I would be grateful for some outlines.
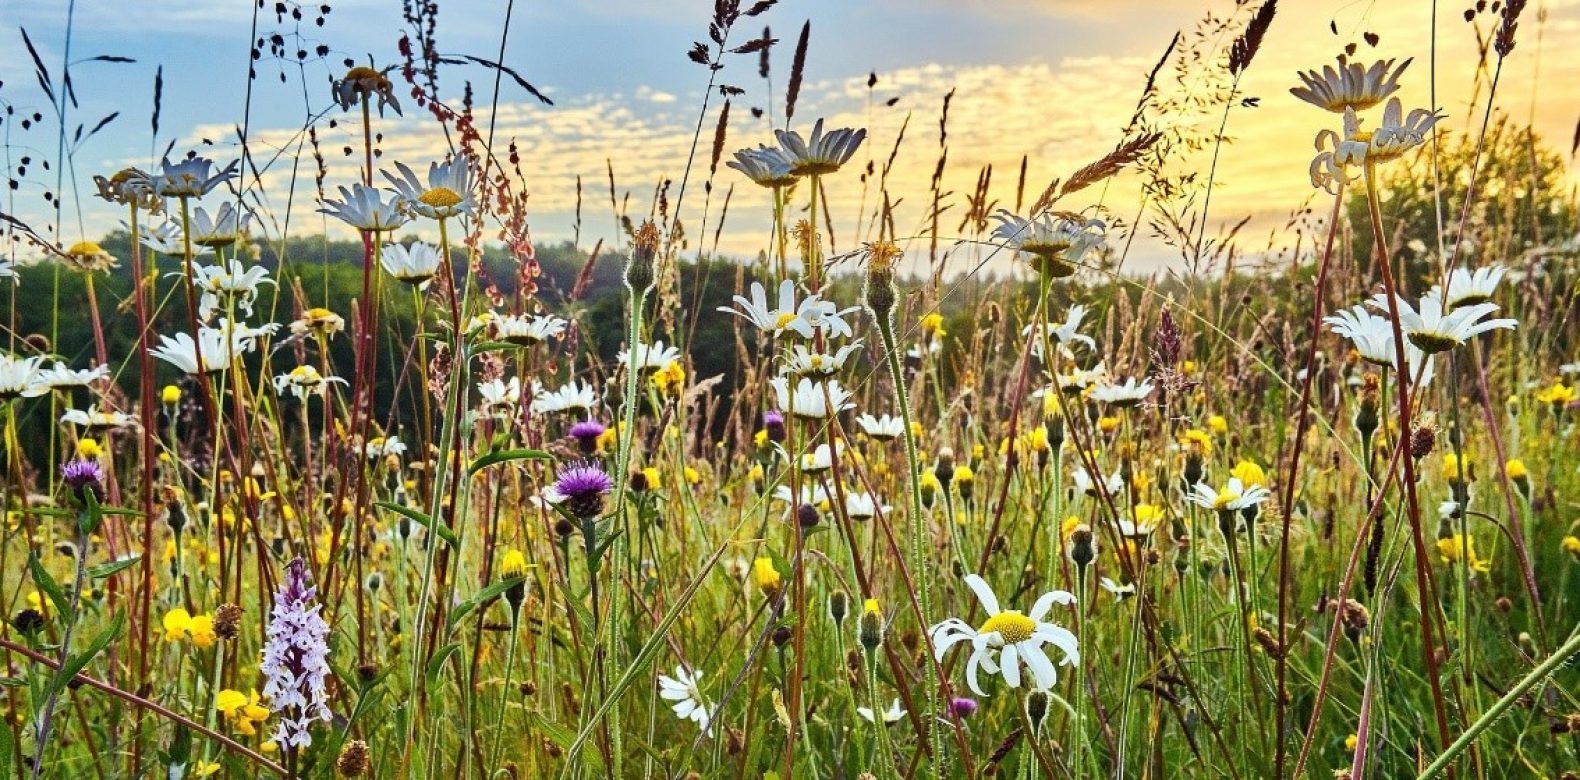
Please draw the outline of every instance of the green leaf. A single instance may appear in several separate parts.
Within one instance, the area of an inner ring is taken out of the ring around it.
[[[527,710],[526,714],[533,725],[560,748],[568,752],[577,744],[576,735],[568,729],[545,718],[542,714],[532,710]],[[580,759],[593,769],[591,775],[596,776],[601,776],[603,767],[602,756],[594,750]]]
[[[488,467],[503,462],[518,460],[553,460],[553,455],[543,450],[529,449],[491,451],[475,459],[468,468],[468,475],[471,476]]]
[[[83,652],[68,657],[67,661],[56,673],[47,686],[44,697],[45,700],[63,690],[83,669],[119,635],[125,623],[126,615],[124,610],[118,610],[109,625],[94,638]]]
[[[460,644],[456,642],[451,642],[440,648],[430,660],[426,669],[426,675],[427,684],[430,688],[436,683],[444,665],[450,657],[460,650]]]
[[[141,559],[141,555],[134,555],[130,557],[109,563],[91,567],[87,571],[87,576],[92,579],[104,579],[129,568],[137,564]]]
[[[36,552],[29,552],[28,567],[34,583],[48,596],[58,615],[68,622],[72,619],[73,612],[70,601],[60,586],[43,566]]]
[[[455,533],[442,524],[434,523],[429,516],[408,507],[390,502],[380,501],[374,503],[374,506],[397,513],[427,528],[435,533],[453,549],[459,552],[460,542]]]
[[[525,577],[511,577],[489,585],[456,606],[450,613],[447,626],[448,630],[453,630],[465,616],[479,606],[486,604],[497,598],[510,588],[525,583]]]

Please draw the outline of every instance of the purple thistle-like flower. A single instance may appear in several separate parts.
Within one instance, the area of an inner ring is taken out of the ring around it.
[[[584,454],[591,454],[596,451],[597,439],[606,432],[606,427],[598,421],[592,420],[588,420],[574,423],[570,429],[569,434],[572,438],[576,439],[580,448]]]
[[[259,670],[267,679],[263,695],[269,699],[271,709],[281,717],[271,738],[280,746],[289,749],[309,746],[313,743],[309,729],[313,721],[331,719],[327,703],[326,681],[330,671],[327,663],[329,627],[320,614],[321,605],[313,603],[316,595],[303,561],[299,556],[287,566],[286,575],[276,596],[267,633],[268,637]]]
[[[585,520],[595,517],[602,512],[603,498],[613,489],[613,479],[598,465],[588,460],[568,465],[559,472],[554,488],[557,493],[563,497],[566,508],[575,517]]]
[[[954,715],[962,719],[970,716],[975,713],[978,707],[978,703],[973,699],[965,697],[957,697],[951,700],[950,708]]]
[[[778,443],[784,442],[787,437],[785,425],[785,418],[782,412],[771,410],[764,413],[763,418],[764,429],[766,430],[769,440]]]
[[[86,492],[91,491],[96,500],[103,500],[103,490],[104,474],[102,466],[95,460],[83,458],[77,458],[63,464],[61,468],[62,479],[73,495],[80,501],[85,502]]]

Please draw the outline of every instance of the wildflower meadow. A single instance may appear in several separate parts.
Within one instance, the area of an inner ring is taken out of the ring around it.
[[[0,93],[9,189],[0,203],[0,504],[0,768],[14,778],[1227,778],[1580,778],[1580,211],[1568,138],[1544,138],[1525,115],[1572,98],[1563,75],[1528,98],[1504,80],[1574,55],[1541,39],[1580,24],[1563,2],[1393,3],[1419,9],[1424,45],[1401,50],[1382,26],[1314,26],[1287,1],[1203,2],[1139,64],[1111,68],[1123,121],[1090,120],[1096,150],[1080,157],[1046,145],[961,173],[968,88],[915,97],[879,69],[837,87],[817,78],[822,9],[774,0],[675,1],[701,22],[683,41],[652,34],[695,92],[646,97],[685,128],[666,140],[636,132],[567,163],[528,146],[535,117],[586,108],[506,53],[513,36],[570,48],[541,27],[590,7],[533,3],[245,3],[223,35],[249,52],[240,115],[220,114],[166,66],[72,41],[95,22],[69,1],[0,9],[9,56]],[[1255,177],[1291,182],[1298,196],[1241,218],[1236,187]],[[1019,97],[1050,124],[1083,112],[1080,93]],[[497,50],[458,51],[444,36],[458,24],[484,25]],[[1271,147],[1298,148],[1305,163],[1226,174]],[[343,51],[332,34],[349,26],[378,31],[381,50]],[[263,133],[255,121],[283,103],[305,115],[298,128]],[[1303,67],[1279,71],[1278,34],[1314,47]],[[1469,41],[1477,57],[1438,59],[1438,38]],[[991,135],[997,149],[1036,129],[1004,120]],[[664,171],[656,181],[621,177],[633,157]],[[618,111],[595,121],[613,134],[640,121]],[[203,129],[170,128],[176,106]]]

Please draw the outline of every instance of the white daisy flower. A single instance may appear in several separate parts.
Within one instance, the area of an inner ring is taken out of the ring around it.
[[[1138,384],[1132,376],[1126,379],[1124,383],[1118,384],[1104,382],[1093,389],[1090,396],[1092,400],[1102,403],[1107,403],[1120,408],[1134,406],[1144,400],[1153,392],[1154,388],[1150,380],[1144,380]]]
[[[798,304],[796,300],[796,284],[787,278],[779,283],[777,305],[770,308],[766,290],[761,283],[753,282],[750,289],[751,297],[734,295],[735,307],[719,307],[718,311],[734,314],[748,320],[761,331],[777,336],[788,330],[806,339],[813,338],[815,330],[826,326],[832,331],[829,335],[851,335],[851,330],[840,316],[853,310],[841,312],[833,302],[824,300],[816,294],[809,295]]]
[[[174,220],[168,220],[160,225],[143,227],[139,232],[139,241],[144,247],[161,254],[173,256],[184,255],[185,251],[184,235],[180,223]],[[194,244],[193,251],[194,257],[210,254],[212,249]],[[130,233],[130,226],[123,221],[123,225]]]
[[[61,423],[79,426],[92,431],[110,429],[121,429],[135,427],[138,423],[136,416],[116,411],[101,410],[95,403],[85,410],[67,409],[60,419]]]
[[[534,346],[563,335],[569,324],[567,320],[551,315],[528,316],[524,315],[500,315],[493,321],[494,335],[498,340],[521,346]]]
[[[824,383],[805,378],[799,379],[792,390],[787,377],[778,377],[770,380],[771,387],[775,390],[779,409],[786,410],[795,416],[807,419],[826,419],[836,413],[854,407],[848,391],[843,388],[837,380],[829,380]]]
[[[410,245],[390,244],[382,247],[380,255],[380,263],[384,270],[399,281],[416,286],[423,287],[436,275],[442,262],[442,256],[436,246],[422,242],[414,242]]]
[[[224,202],[212,218],[202,206],[193,209],[190,217],[192,229],[192,243],[205,247],[219,248],[233,245],[246,234],[252,217],[250,213],[239,212],[228,202]]]
[[[173,337],[160,335],[160,345],[149,350],[150,354],[174,366],[187,374],[210,373],[229,369],[232,354],[238,355],[251,351],[255,345],[254,336],[245,329],[225,327],[228,323],[221,319],[221,327],[200,327],[196,342],[190,333],[180,332]]]
[[[1324,319],[1331,331],[1350,340],[1358,354],[1367,362],[1386,368],[1398,369],[1391,322],[1387,318],[1378,316],[1359,305],[1346,310],[1342,310]],[[1407,343],[1405,351],[1409,377],[1422,387],[1430,384],[1435,374],[1435,360],[1412,343]]]
[[[400,206],[396,198],[385,203],[381,191],[358,182],[351,189],[344,186],[337,187],[341,196],[341,200],[327,199],[321,200],[324,206],[318,212],[332,216],[361,231],[386,232],[395,230],[409,221],[409,216]]]
[[[1458,307],[1445,314],[1440,289],[1434,288],[1421,298],[1418,310],[1401,297],[1396,296],[1401,328],[1411,343],[1430,354],[1446,351],[1463,343],[1473,336],[1496,329],[1515,329],[1517,320],[1506,318],[1486,320],[1482,318],[1498,310],[1497,304],[1484,303]],[[1367,302],[1374,308],[1385,312],[1389,310],[1386,294],[1379,293]]]
[[[992,217],[999,222],[989,237],[1003,243],[1005,247],[1020,253],[1040,273],[1046,273],[1053,277],[1064,277],[1074,273],[1076,264],[1090,251],[1102,243],[1105,224],[1098,220],[1087,220],[1049,213],[1029,219],[1017,216],[1002,208]]]
[[[1238,510],[1260,505],[1271,497],[1271,493],[1266,487],[1259,485],[1247,487],[1239,478],[1231,477],[1222,489],[1215,489],[1203,482],[1198,482],[1187,497],[1190,502],[1207,509],[1222,511]]]
[[[1100,362],[1091,368],[1085,370],[1077,368],[1068,373],[1056,373],[1054,378],[1057,385],[1062,392],[1073,394],[1079,394],[1088,388],[1107,382],[1108,374],[1104,363]]]
[[[399,177],[385,171],[381,173],[391,184],[401,207],[430,219],[442,219],[470,213],[475,207],[469,158],[464,153],[447,163],[430,163],[426,187],[411,169],[403,163],[395,162]]]
[[[1049,689],[1057,683],[1057,671],[1045,648],[1050,644],[1064,653],[1060,665],[1079,663],[1079,650],[1074,633],[1043,619],[1054,605],[1069,605],[1076,602],[1075,596],[1065,591],[1050,591],[1039,597],[1029,613],[1001,609],[996,595],[980,575],[968,574],[964,579],[990,617],[977,629],[958,618],[950,618],[928,629],[935,647],[935,658],[940,661],[951,648],[962,642],[969,642],[973,650],[966,667],[967,683],[978,696],[986,696],[978,681],[978,669],[985,669],[991,674],[1000,674],[1011,688],[1019,688],[1022,680],[1021,663],[1029,669],[1035,689]]]
[[[805,504],[820,506],[828,502],[830,498],[829,493],[820,485],[803,484],[798,494],[792,490],[788,484],[779,484],[775,489],[772,498],[776,501],[787,504],[793,508]]]
[[[636,356],[635,362],[637,370],[646,371],[662,369],[670,363],[680,359],[681,355],[679,348],[668,346],[661,340],[655,340],[651,345],[638,342],[634,351]],[[622,349],[617,353],[617,360],[620,365],[625,366],[632,364],[630,351]]]
[[[21,397],[36,397],[48,393],[50,389],[48,385],[40,383],[38,378],[43,357],[39,356],[21,358],[0,352],[0,402],[12,400]]]
[[[15,269],[15,265],[13,261],[7,258],[0,258],[0,280],[9,279],[15,284],[19,283],[20,278]]]
[[[856,423],[866,435],[876,440],[885,441],[896,439],[904,434],[904,423],[902,418],[886,415],[879,417],[864,413],[856,417]]]
[[[1072,474],[1075,489],[1077,493],[1094,497],[1100,496],[1096,488],[1097,482],[1084,465],[1076,468]],[[1124,489],[1125,483],[1122,473],[1116,472],[1103,478],[1104,492],[1111,497],[1117,497]]]
[[[902,709],[900,699],[896,698],[891,702],[891,706],[881,713],[879,713],[885,725],[897,722],[906,715],[906,710]],[[857,707],[857,714],[868,722],[874,722],[874,713],[871,707]]]
[[[1070,308],[1063,323],[1046,323],[1046,334],[1054,343],[1066,348],[1073,344],[1083,344],[1089,349],[1095,349],[1096,345],[1092,338],[1077,332],[1088,310],[1085,306],[1077,304]],[[1036,325],[1026,325],[1022,331],[1023,337],[1031,339],[1031,348],[1036,358],[1043,360],[1043,339],[1035,335]]]
[[[783,372],[792,376],[824,378],[832,376],[842,370],[849,357],[860,350],[861,340],[856,340],[830,353],[815,352],[802,344],[794,344],[783,356]]]
[[[1308,71],[1297,74],[1305,86],[1291,88],[1290,92],[1296,97],[1317,107],[1336,113],[1342,113],[1348,109],[1364,110],[1380,103],[1399,89],[1398,78],[1411,62],[1408,58],[1395,69],[1393,60],[1379,61],[1368,68],[1358,63],[1350,63],[1344,55],[1339,55],[1337,68],[1327,66],[1320,72]]]
[[[1472,271],[1464,268],[1455,268],[1450,275],[1446,304],[1450,310],[1463,306],[1482,304],[1491,302],[1496,292],[1496,288],[1508,270],[1500,265],[1492,265]]]
[[[677,666],[673,677],[666,675],[658,675],[659,697],[673,703],[670,708],[679,719],[695,722],[699,729],[712,736],[711,724],[714,709],[701,694],[699,686],[703,673],[699,670],[689,672],[682,666]]]
[[[240,261],[233,258],[218,265],[193,267],[193,284],[202,294],[199,304],[199,319],[205,321],[234,305],[246,316],[252,316],[252,304],[256,298],[258,287],[264,284],[275,284],[269,277],[268,269],[259,264],[248,268]],[[170,276],[183,276],[178,272]]]
[[[846,512],[849,517],[855,520],[870,520],[877,516],[880,509],[886,515],[893,509],[889,505],[884,504],[871,494],[859,492],[846,492]]]
[[[726,161],[726,166],[738,170],[760,186],[770,188],[787,186],[795,183],[797,176],[791,172],[791,161],[784,151],[778,148],[759,145],[756,149],[741,149],[734,153],[734,160]]]
[[[407,450],[406,446],[396,435],[386,437],[376,437],[367,442],[364,448],[365,455],[371,459],[381,459],[391,455],[399,456],[404,454]]]
[[[1115,596],[1116,600],[1122,601],[1134,595],[1136,589],[1134,584],[1121,584],[1109,577],[1104,576],[1100,579],[1099,584],[1106,591]]]
[[[577,411],[587,414],[600,403],[599,395],[590,383],[584,383],[577,380],[573,380],[553,391],[545,391],[540,387],[535,389],[534,398],[530,406],[530,411],[535,414],[543,414],[556,412]]]
[[[314,366],[303,364],[284,374],[277,375],[273,381],[277,393],[290,393],[300,400],[306,400],[309,395],[324,396],[330,383],[346,384],[346,380],[333,376],[323,376]]]
[[[219,172],[209,175],[213,162],[206,158],[195,157],[173,164],[167,159],[162,160],[160,173],[151,176],[151,183],[155,193],[161,197],[200,198],[221,184],[238,176],[239,165],[237,161],[233,161]]]
[[[61,389],[73,387],[86,387],[109,376],[109,366],[101,365],[90,369],[76,370],[57,360],[51,368],[39,370],[35,381],[52,389]]]
[[[865,129],[842,128],[823,132],[824,120],[820,118],[815,123],[810,138],[804,140],[799,133],[785,130],[777,130],[775,134],[788,164],[789,171],[796,175],[822,175],[836,172],[857,150],[866,136]]]
[[[521,396],[521,383],[519,377],[511,377],[508,382],[497,379],[478,383],[477,388],[480,405],[485,412],[492,412],[497,411],[508,412],[518,406]]]

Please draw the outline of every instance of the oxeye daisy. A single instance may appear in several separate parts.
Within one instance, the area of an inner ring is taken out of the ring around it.
[[[824,132],[824,119],[818,119],[815,123],[810,137],[804,140],[798,132],[778,129],[775,134],[788,164],[789,171],[797,176],[806,175],[817,176],[836,172],[857,150],[866,136],[865,129],[840,128]]]
[[[520,346],[534,346],[563,335],[569,324],[567,320],[551,315],[529,316],[525,315],[500,315],[493,323],[495,339]]]
[[[899,699],[895,698],[886,710],[877,714],[885,725],[897,722],[906,715],[906,711],[902,707]],[[860,717],[869,722],[875,722],[875,713],[871,707],[857,707],[857,712]]]
[[[726,162],[726,166],[741,172],[758,185],[767,188],[785,187],[795,183],[798,177],[791,170],[791,160],[781,148],[760,145],[756,148],[742,149],[734,153],[734,159]]]
[[[635,350],[635,358],[634,363],[637,370],[642,371],[655,371],[663,368],[670,363],[680,359],[681,355],[679,348],[671,346],[666,346],[663,340],[656,340],[651,344],[637,343]],[[617,355],[617,361],[624,366],[632,365],[630,350],[621,349]]]
[[[1071,473],[1075,489],[1077,493],[1093,497],[1101,495],[1097,490],[1097,481],[1085,466],[1079,466]],[[1124,489],[1124,476],[1117,472],[1102,478],[1102,487],[1108,496],[1117,498]]]
[[[380,192],[359,182],[348,188],[344,186],[339,186],[340,200],[322,199],[323,207],[317,211],[338,219],[357,230],[372,232],[385,232],[394,231],[409,221],[409,217],[400,207],[395,199],[386,202]]]
[[[1101,221],[1084,219],[1072,214],[1045,214],[1031,218],[1023,218],[1001,209],[993,217],[999,222],[989,236],[1024,256],[1037,272],[1055,278],[1071,276],[1086,253],[1102,243],[1105,226]]]
[[[91,273],[107,271],[118,266],[118,260],[95,242],[83,241],[72,245],[62,255],[63,262],[72,269],[84,273]]]
[[[1450,275],[1445,298],[1446,306],[1451,310],[1464,306],[1484,304],[1492,301],[1498,285],[1508,270],[1500,265],[1492,265],[1472,271],[1464,268],[1455,268]]]
[[[1434,354],[1449,350],[1482,333],[1497,329],[1514,329],[1518,323],[1511,318],[1483,319],[1500,308],[1495,304],[1485,303],[1462,306],[1448,312],[1444,311],[1441,289],[1435,288],[1421,297],[1419,308],[1413,307],[1402,297],[1396,296],[1401,328],[1410,342],[1428,354]],[[1387,295],[1379,293],[1367,302],[1374,308],[1385,312],[1389,309]]]
[[[832,376],[842,370],[849,357],[859,351],[861,344],[860,340],[856,340],[830,353],[817,352],[802,344],[795,344],[783,356],[783,372],[798,377],[815,377],[820,378]]]
[[[536,388],[530,410],[535,414],[543,414],[557,412],[576,411],[587,413],[599,404],[599,395],[591,384],[573,380],[553,391],[547,391],[540,388]]]
[[[174,256],[184,254],[186,246],[181,224],[173,219],[157,225],[144,227],[139,233],[139,241],[144,247],[161,254]],[[212,253],[210,249],[194,244],[193,257]]]
[[[191,239],[193,244],[211,248],[221,248],[233,245],[246,234],[252,217],[250,213],[238,212],[229,201],[221,204],[217,213],[211,217],[203,207],[194,208],[191,215]]]
[[[276,284],[269,277],[269,270],[260,264],[247,268],[240,260],[231,259],[218,265],[193,267],[193,284],[202,294],[199,304],[198,318],[204,322],[233,306],[246,316],[252,316],[252,304],[256,298],[259,286]],[[182,276],[178,273],[171,276]]]
[[[750,289],[751,297],[733,296],[735,307],[719,307],[718,311],[734,314],[747,320],[761,331],[777,336],[789,331],[810,340],[816,329],[830,322],[831,317],[840,325],[844,324],[837,306],[832,302],[823,300],[816,294],[809,295],[798,303],[796,299],[796,285],[791,279],[780,281],[776,305],[770,306],[765,288],[761,283],[753,282]],[[844,335],[850,335],[849,328],[845,326]]]
[[[283,393],[288,392],[299,400],[306,400],[309,395],[323,395],[327,390],[330,383],[346,384],[345,380],[334,376],[323,376],[314,366],[305,364],[298,366],[285,374],[277,375],[273,380],[276,392]]]
[[[188,374],[210,373],[229,369],[232,354],[240,354],[251,351],[255,344],[254,339],[242,331],[226,328],[201,327],[196,342],[190,334],[182,332],[172,336],[160,336],[160,345],[149,350],[150,354],[167,362]]]
[[[382,247],[380,255],[380,262],[385,271],[398,280],[413,286],[423,287],[436,275],[442,262],[442,256],[436,246],[422,242],[414,242],[408,245],[392,244]]]
[[[1367,142],[1366,160],[1373,164],[1398,158],[1409,150],[1423,143],[1432,127],[1444,117],[1437,112],[1424,109],[1416,109],[1404,115],[1400,99],[1394,98],[1387,103],[1381,122],[1375,130],[1368,132],[1358,130],[1347,133],[1352,140]],[[1347,128],[1353,117],[1353,113],[1346,113]]]
[[[1067,347],[1072,344],[1083,344],[1089,349],[1095,349],[1096,343],[1092,338],[1077,331],[1089,310],[1084,306],[1077,304],[1068,309],[1065,321],[1061,323],[1047,323],[1046,328],[1046,336],[1056,344]],[[1032,339],[1031,347],[1035,356],[1040,360],[1044,359],[1043,352],[1043,339],[1036,335],[1036,325],[1029,325],[1022,329],[1022,336]]]
[[[301,335],[310,333],[320,337],[327,337],[344,330],[345,322],[341,316],[325,308],[315,307],[304,311],[301,318],[290,323],[290,329],[293,334]]]
[[[1388,319],[1372,313],[1364,306],[1358,305],[1323,318],[1331,331],[1350,340],[1357,354],[1368,363],[1398,371],[1396,351],[1394,347],[1392,325]],[[1406,343],[1407,376],[1419,386],[1424,387],[1431,383],[1435,375],[1435,360],[1413,343]]]
[[[1135,406],[1143,401],[1153,392],[1154,388],[1150,380],[1144,380],[1139,383],[1132,377],[1126,379],[1123,384],[1105,383],[1097,385],[1090,393],[1091,400],[1102,403],[1107,403],[1120,408]]]
[[[511,377],[508,382],[501,379],[496,379],[478,383],[477,388],[480,406],[485,413],[502,412],[507,413],[518,405],[521,397],[521,383],[519,377]]]
[[[712,734],[711,722],[714,710],[700,692],[700,682],[703,674],[700,670],[689,671],[683,666],[677,666],[674,676],[658,675],[659,696],[667,701],[672,702],[671,709],[678,718],[696,723],[699,729],[708,734]]]
[[[1297,73],[1304,86],[1291,88],[1290,92],[1296,97],[1317,107],[1336,113],[1343,113],[1346,109],[1364,110],[1380,103],[1399,89],[1398,79],[1411,62],[1409,58],[1395,66],[1395,60],[1383,60],[1368,67],[1349,62],[1346,56],[1339,55],[1336,67],[1326,66],[1320,71],[1308,71]]]
[[[904,434],[904,424],[902,418],[886,415],[875,417],[870,414],[861,414],[856,419],[856,423],[866,435],[876,440],[885,441],[896,439]]]
[[[825,383],[805,378],[799,379],[792,389],[788,377],[777,377],[769,382],[775,391],[779,408],[789,410],[792,415],[805,419],[825,419],[841,411],[854,407],[850,394],[837,380],[829,380]]]
[[[192,157],[173,164],[168,159],[162,160],[159,173],[150,176],[154,191],[159,197],[200,198],[216,187],[238,176],[239,166],[238,161],[231,161],[226,167],[210,176],[213,161],[200,157]]]
[[[475,207],[469,157],[463,154],[448,162],[430,164],[425,186],[412,169],[400,162],[395,163],[399,177],[386,171],[382,174],[390,183],[400,205],[414,213],[432,219],[443,219],[471,213]]]
[[[51,388],[39,381],[40,366],[44,358],[40,356],[21,358],[0,352],[0,402],[12,400],[21,397],[34,397],[46,394]]]
[[[1239,510],[1260,505],[1271,497],[1270,491],[1262,485],[1247,486],[1239,477],[1231,477],[1222,488],[1215,489],[1203,482],[1198,482],[1187,497],[1189,501],[1204,508],[1219,511]]]
[[[123,429],[137,426],[137,418],[133,415],[122,412],[100,409],[97,404],[89,406],[86,410],[67,409],[60,418],[61,423],[83,427],[89,432],[111,429]]]
[[[152,178],[145,172],[133,166],[121,170],[107,178],[96,174],[93,179],[100,198],[113,203],[133,206],[153,213],[161,210],[161,202],[155,193]]]
[[[873,519],[877,515],[880,508],[886,514],[893,508],[882,503],[879,499],[871,494],[859,492],[847,492],[845,504],[847,514],[851,519],[861,521]]]
[[[100,365],[90,369],[78,370],[72,369],[64,363],[56,361],[51,368],[38,370],[36,377],[37,382],[51,389],[64,389],[74,387],[86,387],[109,376],[109,366]]]
[[[355,66],[350,68],[342,78],[333,82],[332,89],[333,97],[343,110],[349,111],[365,98],[378,97],[377,107],[381,117],[386,106],[392,108],[397,115],[401,115],[401,108],[394,94],[393,86],[386,74],[390,69],[380,70],[370,66]]]
[[[966,669],[967,683],[978,696],[986,696],[978,681],[978,669],[1001,675],[1010,687],[1019,688],[1022,682],[1021,663],[1030,669],[1035,689],[1050,689],[1057,681],[1056,667],[1045,649],[1051,645],[1064,653],[1060,665],[1080,662],[1077,640],[1073,633],[1044,619],[1055,604],[1063,606],[1075,603],[1075,596],[1065,591],[1049,591],[1038,598],[1029,613],[1001,609],[998,599],[986,581],[976,574],[967,574],[965,581],[989,616],[980,627],[974,627],[959,618],[950,618],[928,629],[935,648],[935,659],[941,661],[950,649],[961,642],[969,642],[972,650]]]

